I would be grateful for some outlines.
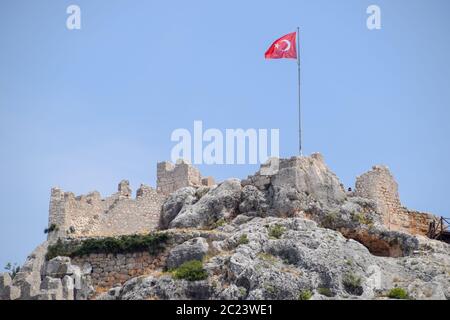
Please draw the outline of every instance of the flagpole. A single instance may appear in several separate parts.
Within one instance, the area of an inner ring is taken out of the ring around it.
[[[299,107],[298,111],[298,115],[299,143],[299,155],[303,157],[302,146],[302,136],[301,117],[301,88],[300,83],[301,85],[301,81],[300,70],[301,72],[300,63],[300,35],[299,31],[300,31],[299,27],[297,27],[297,55],[298,75],[298,107]]]

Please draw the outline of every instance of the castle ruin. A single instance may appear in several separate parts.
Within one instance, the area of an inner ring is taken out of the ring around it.
[[[168,162],[157,163],[157,185],[156,190],[146,185],[141,185],[136,193],[136,197],[132,198],[132,191],[127,180],[120,181],[117,192],[107,198],[102,198],[99,192],[95,191],[84,195],[76,196],[71,192],[65,192],[58,188],[53,188],[51,192],[49,212],[48,240],[53,241],[59,238],[77,238],[100,237],[147,233],[156,229],[158,225],[161,206],[169,194],[183,187],[190,186],[198,187],[203,185],[210,186],[215,183],[211,177],[203,178],[198,169],[184,161],[180,161],[175,164]]]
[[[406,232],[415,235],[427,235],[430,223],[438,221],[437,217],[431,214],[410,210],[402,205],[400,199],[398,192],[398,185],[394,178],[387,167],[378,165],[373,167],[371,170],[356,178],[354,195],[361,197],[374,200],[377,206],[377,212],[381,215],[383,223],[389,230]]]
[[[129,182],[125,180],[119,183],[117,193],[103,199],[96,190],[86,195],[75,196],[72,192],[65,192],[55,187],[51,191],[49,214],[49,231],[48,240],[53,241],[59,238],[77,238],[100,237],[147,233],[158,228],[161,207],[168,195],[183,187],[213,186],[215,183],[212,177],[203,177],[198,169],[184,161],[179,161],[175,164],[168,162],[157,163],[157,185],[155,189],[143,184],[137,191],[134,199],[132,195],[132,191],[129,186]],[[383,223],[389,230],[406,232],[415,235],[427,235],[429,224],[438,219],[434,215],[410,210],[402,206],[398,192],[398,185],[387,167],[383,166],[374,166],[371,170],[357,177],[354,191],[351,195],[373,200],[377,206],[377,211],[381,216]]]

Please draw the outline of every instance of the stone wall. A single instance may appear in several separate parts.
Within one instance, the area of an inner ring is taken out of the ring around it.
[[[381,214],[383,223],[389,230],[406,232],[412,234],[426,235],[428,230],[429,225],[433,220],[438,221],[437,217],[433,215],[416,211],[412,211],[402,206],[398,192],[398,185],[394,178],[386,166],[374,166],[370,171],[356,178],[355,191],[353,195],[370,199],[376,202],[378,212]]]
[[[180,160],[175,164],[168,162],[162,162],[157,164],[157,191],[165,194],[169,194],[181,188],[189,186],[197,187],[203,185],[210,186],[215,184],[214,179],[210,177],[203,178],[198,169],[182,160]]]
[[[123,181],[119,184],[118,192],[109,197],[102,198],[98,192],[93,192],[86,195],[76,196],[70,192],[65,192],[56,187],[52,189],[51,194],[49,216],[49,226],[55,225],[57,229],[49,233],[48,240],[53,241],[60,237],[65,238],[74,238],[96,236],[113,236],[126,234],[145,233],[156,229],[158,223],[161,206],[166,196],[147,186],[142,185],[137,191],[135,200],[132,197],[132,192],[127,181]]]
[[[88,265],[92,266],[91,280],[92,278],[92,284],[97,290],[100,288],[110,288],[120,283],[121,284],[134,277],[150,274],[165,264],[166,254],[161,254],[154,256],[146,252],[135,252],[137,253],[115,254],[91,254],[73,258],[72,263],[80,267]]]

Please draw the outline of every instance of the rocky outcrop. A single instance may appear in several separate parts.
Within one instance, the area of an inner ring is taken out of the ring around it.
[[[316,222],[301,218],[251,218],[249,222],[241,223],[242,217],[238,217],[232,223],[220,228],[223,232],[227,228],[227,236],[222,240],[211,241],[216,254],[205,259],[203,265],[208,274],[207,279],[199,281],[176,280],[170,274],[143,276],[131,279],[122,286],[114,288],[98,298],[105,299],[297,299],[306,292],[311,293],[311,299],[385,299],[387,294],[392,288],[401,287],[413,298],[422,299],[449,299],[450,267],[449,245],[424,238],[420,239],[420,250],[409,256],[396,258],[373,256],[366,247],[356,241],[346,238],[339,232],[319,227]],[[274,228],[281,231],[274,235]]]
[[[206,227],[210,226],[221,219],[228,219],[234,217],[238,212],[238,208],[241,197],[241,184],[239,179],[229,179],[220,184],[216,187],[210,190],[196,202],[192,204],[184,204],[179,212],[169,224],[169,228]],[[169,216],[168,212],[164,210],[164,208],[174,211],[173,207],[163,206],[163,216]],[[174,207],[179,207],[180,203],[176,202]]]

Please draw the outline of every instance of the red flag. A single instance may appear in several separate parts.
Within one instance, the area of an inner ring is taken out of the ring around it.
[[[296,32],[292,32],[276,40],[265,53],[265,59],[277,59],[286,58],[297,59],[296,40]]]

